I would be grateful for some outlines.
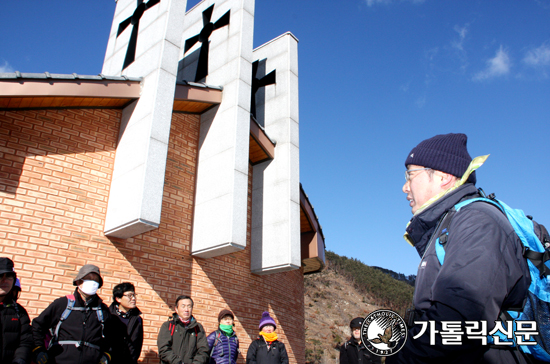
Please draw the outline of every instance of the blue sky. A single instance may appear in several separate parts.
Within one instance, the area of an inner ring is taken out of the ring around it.
[[[256,2],[254,46],[258,46],[289,30],[299,39],[300,128],[301,180],[322,224],[328,250],[406,274],[415,274],[419,261],[416,251],[401,239],[411,212],[402,190],[404,161],[409,151],[422,140],[440,133],[463,132],[469,136],[468,146],[472,156],[492,154],[478,173],[478,186],[495,193],[512,207],[522,208],[540,222],[550,225],[549,163],[550,145],[550,0],[466,0],[390,0],[296,1],[281,0]],[[34,72],[98,74],[101,70],[115,6],[114,0],[77,1],[18,0],[1,2],[3,19],[0,25],[0,72]],[[189,1],[189,7],[198,1]]]

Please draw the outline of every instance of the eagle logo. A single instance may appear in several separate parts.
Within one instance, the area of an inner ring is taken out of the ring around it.
[[[378,338],[370,339],[369,341],[375,344],[385,344],[389,347],[387,348],[392,348],[396,346],[397,344],[397,340],[391,340],[393,335],[393,327],[396,321],[397,320],[393,320],[388,327],[386,327],[383,334],[377,333]]]
[[[396,312],[385,309],[381,309],[372,312],[364,320],[361,328],[362,340],[365,344],[366,349],[375,355],[384,356],[389,356],[401,350],[407,338],[407,330],[405,322]]]

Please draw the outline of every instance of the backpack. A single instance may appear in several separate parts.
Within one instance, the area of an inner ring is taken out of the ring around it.
[[[103,312],[101,306],[89,308],[85,307],[75,307],[75,296],[71,294],[66,296],[67,300],[68,300],[67,305],[58,322],[54,330],[50,329],[50,333],[51,337],[47,346],[47,350],[48,349],[55,345],[75,345],[76,347],[85,346],[100,350],[100,346],[86,342],[73,340],[66,340],[58,341],[58,336],[61,325],[64,321],[68,318],[72,311],[81,311],[92,310],[96,312],[98,319],[101,324],[102,332],[102,338],[104,338],[104,319]]]
[[[523,245],[523,256],[526,258],[531,278],[531,283],[529,287],[524,307],[518,311],[506,311],[501,313],[500,318],[505,329],[506,321],[513,321],[513,332],[516,332],[516,321],[535,321],[538,334],[534,337],[530,337],[529,341],[537,342],[535,345],[518,345],[522,352],[532,355],[539,360],[550,362],[550,277],[550,269],[546,263],[550,258],[550,236],[544,226],[534,221],[531,216],[526,216],[522,210],[511,208],[503,202],[495,198],[494,193],[486,197],[483,190],[479,189],[481,197],[474,198],[460,202],[443,217],[440,227],[440,236],[436,239],[435,248],[438,259],[442,266],[444,262],[445,252],[451,218],[463,207],[479,201],[494,205],[504,213]],[[500,342],[507,341],[514,341],[512,347],[516,347],[515,334],[511,340],[498,330],[496,334],[500,336]],[[493,337],[489,335],[488,342],[493,343]]]

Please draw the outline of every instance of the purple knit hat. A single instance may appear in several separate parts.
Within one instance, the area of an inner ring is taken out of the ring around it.
[[[422,166],[447,173],[459,178],[463,176],[472,160],[470,155],[467,150],[467,135],[459,133],[457,134],[449,133],[451,134],[438,135],[420,142],[408,155],[405,162],[405,166],[412,165]],[[472,172],[468,181],[474,183],[476,182],[475,172]]]
[[[269,312],[266,311],[262,313],[262,317],[260,321],[259,328],[260,332],[262,330],[263,326],[268,325],[272,325],[276,328],[277,326],[274,320],[270,316]]]

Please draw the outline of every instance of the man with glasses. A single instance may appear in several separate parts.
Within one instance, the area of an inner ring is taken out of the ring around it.
[[[141,312],[137,306],[137,297],[134,285],[128,282],[124,282],[115,286],[113,290],[113,301],[109,308],[116,324],[117,337],[123,338],[124,343],[118,346],[113,349],[113,358],[116,363],[127,364],[136,364],[140,356],[143,343],[143,321],[140,316]]]
[[[407,340],[402,350],[387,358],[386,363],[526,363],[518,350],[501,346],[497,348],[483,343],[483,339],[493,329],[501,311],[522,306],[530,281],[528,269],[522,254],[522,246],[507,218],[498,208],[487,203],[470,203],[455,213],[453,207],[459,202],[479,196],[474,170],[481,166],[488,156],[478,157],[472,160],[467,150],[467,136],[463,134],[447,134],[436,136],[421,142],[408,155],[405,162],[406,169],[403,189],[412,210],[413,216],[406,228],[405,240],[416,249],[421,258],[415,284],[414,307]],[[441,333],[446,331],[442,322],[458,322],[459,340],[453,345],[443,341]],[[465,321],[477,323],[479,333],[478,338],[466,336]],[[439,261],[436,249],[444,249],[445,253],[443,266]],[[424,327],[429,329],[419,336]],[[479,329],[487,325],[485,330]]]
[[[27,364],[30,360],[32,345],[32,334],[29,317],[25,309],[17,303],[14,294],[14,288],[16,280],[16,274],[13,261],[5,257],[0,257],[0,363],[13,364]]]
[[[356,317],[350,322],[351,338],[340,347],[340,364],[357,364],[361,363],[370,364],[381,364],[381,357],[375,355],[368,351],[361,339],[361,329],[364,319],[360,317]]]

